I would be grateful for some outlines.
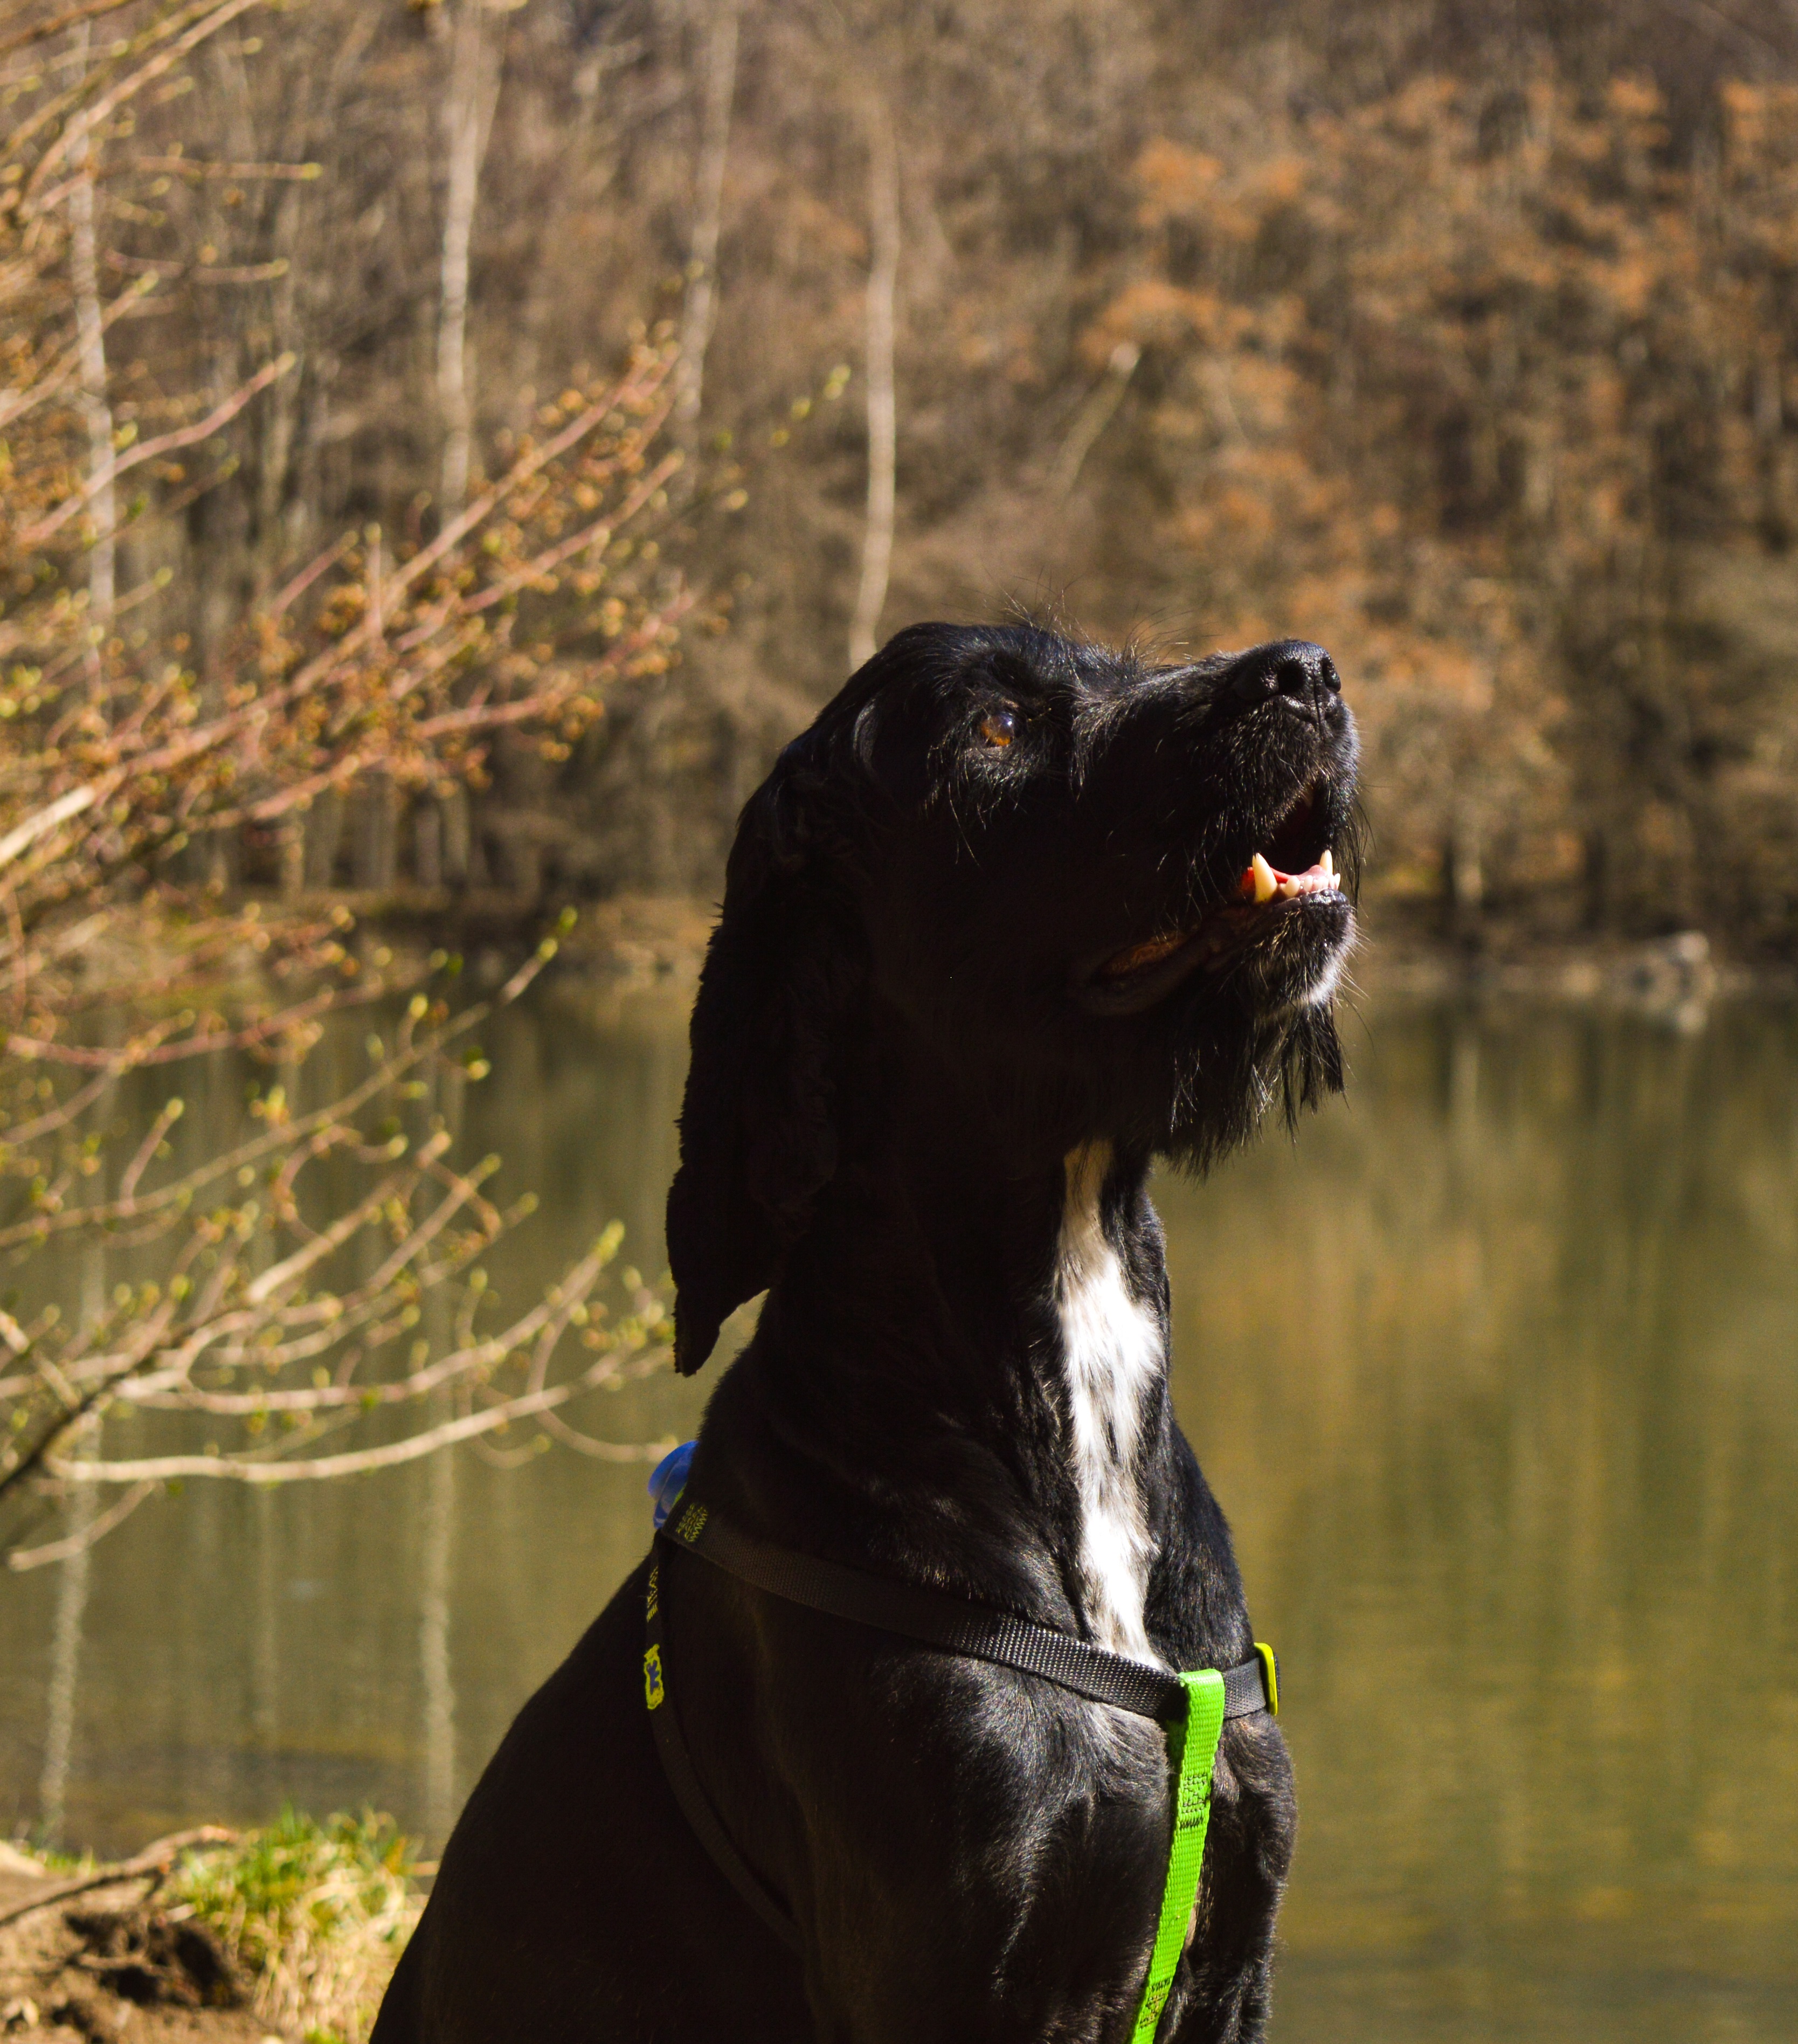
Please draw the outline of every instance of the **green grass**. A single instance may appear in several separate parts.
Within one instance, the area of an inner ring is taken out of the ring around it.
[[[169,1904],[189,1908],[236,1955],[260,2016],[314,2044],[360,2044],[372,2022],[382,1991],[422,1907],[409,1842],[387,1819],[371,1812],[316,1821],[289,1808],[268,1828],[246,1834],[235,1846],[185,1856],[164,1892]]]

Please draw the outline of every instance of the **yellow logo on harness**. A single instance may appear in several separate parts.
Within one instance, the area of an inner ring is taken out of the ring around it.
[[[674,1529],[677,1537],[690,1544],[697,1540],[703,1529],[709,1516],[707,1508],[701,1504],[695,1504],[689,1506]]]
[[[652,1711],[659,1706],[666,1695],[659,1647],[652,1646],[647,1651],[644,1658],[644,1673],[647,1707]]]

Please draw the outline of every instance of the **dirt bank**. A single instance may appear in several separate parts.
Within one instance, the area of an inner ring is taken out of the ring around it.
[[[360,2044],[421,1901],[401,1840],[382,1819],[336,1817],[321,1825],[287,1811],[267,1830],[238,1835],[209,1828],[162,1839],[130,1860],[99,1866],[52,1866],[0,1842],[0,2044]]]
[[[23,1856],[0,1846],[0,2036],[44,2044],[169,2044],[203,2038],[213,2044],[253,2044],[281,2035],[251,2011],[248,1988],[217,1936],[179,1909],[158,1909],[148,1878],[140,1876],[83,1888],[80,1877],[55,1875]]]

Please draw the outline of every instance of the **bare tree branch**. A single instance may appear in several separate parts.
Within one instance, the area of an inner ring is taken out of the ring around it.
[[[14,51],[50,37],[132,3],[132,0],[84,0],[83,4],[47,17],[0,42],[0,58],[12,54]]]

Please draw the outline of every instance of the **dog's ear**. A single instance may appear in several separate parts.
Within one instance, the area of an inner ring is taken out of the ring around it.
[[[705,962],[690,1026],[691,1058],[680,1121],[680,1166],[669,1194],[666,1234],[676,1297],[675,1362],[682,1374],[695,1373],[710,1354],[724,1317],[772,1282],[784,1253],[806,1228],[817,1196],[834,1175],[837,1163],[836,1080],[848,1019],[863,982],[861,935],[835,885],[817,810],[818,789],[801,741],[792,747],[744,811],[728,866],[724,904]]]

